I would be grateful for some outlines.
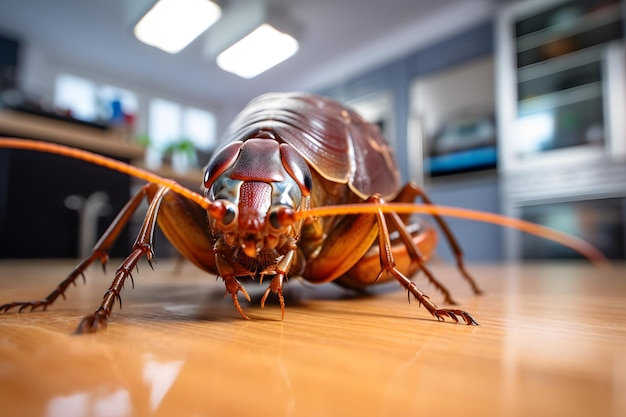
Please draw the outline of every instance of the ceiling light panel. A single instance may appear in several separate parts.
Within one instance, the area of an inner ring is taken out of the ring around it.
[[[296,53],[298,49],[298,41],[290,35],[277,30],[269,24],[262,24],[252,32],[217,56],[217,63],[219,67],[226,71],[230,72],[247,79],[253,78],[269,69],[290,57]]]
[[[135,36],[142,42],[172,54],[178,53],[212,25],[221,15],[221,8],[209,0],[159,0],[142,18],[137,24],[134,29]]]

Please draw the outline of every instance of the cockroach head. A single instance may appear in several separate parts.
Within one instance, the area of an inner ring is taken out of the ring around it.
[[[301,222],[296,222],[295,212],[308,207],[312,181],[308,166],[304,160],[289,144],[281,143],[268,132],[259,132],[251,140],[231,142],[213,157],[206,168],[204,180],[205,195],[212,203],[208,211],[211,221],[212,232],[222,237],[230,247],[240,246],[248,256],[254,257],[261,251],[275,248],[283,242],[285,236],[298,237]]]

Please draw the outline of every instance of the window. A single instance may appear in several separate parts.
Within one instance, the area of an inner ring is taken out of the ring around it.
[[[215,115],[207,111],[192,107],[185,107],[177,103],[161,99],[153,99],[150,103],[150,110],[148,133],[152,146],[162,151],[171,144],[186,140],[191,141],[196,149],[206,152],[212,150],[216,144],[216,120]]]
[[[101,118],[116,123],[120,123],[124,122],[129,123],[128,117],[132,117],[137,114],[139,106],[137,96],[133,93],[124,89],[108,85],[103,85],[98,88],[97,98]]]
[[[183,121],[184,135],[192,141],[197,149],[206,152],[213,150],[216,144],[216,119],[214,114],[195,108],[189,107],[184,110]]]
[[[110,122],[116,124],[126,123],[131,125],[138,108],[138,98],[133,92],[118,87],[107,85],[99,85],[89,80],[67,74],[61,74],[56,78],[54,104],[60,111],[67,112],[73,117],[80,120],[90,122]]]
[[[160,99],[155,99],[150,102],[150,111],[148,131],[151,146],[157,149],[164,150],[168,144],[175,142],[181,138],[181,110],[178,104],[168,101]]]
[[[72,117],[85,121],[96,121],[98,118],[98,114],[96,96],[96,87],[94,83],[88,80],[66,74],[62,74],[56,78],[54,105],[61,111],[68,111]]]
[[[216,130],[216,118],[213,113],[197,108],[158,98],[149,101],[149,113],[147,131],[137,133],[147,133],[150,145],[148,151],[155,162],[154,167],[158,166],[164,153],[187,153],[190,160],[196,157],[196,150],[209,154],[217,145]],[[77,119],[89,122],[103,122],[113,125],[123,125],[125,132],[133,134],[135,117],[139,110],[139,100],[135,93],[118,87],[96,83],[90,80],[67,74],[61,74],[56,78],[54,103],[58,110],[66,113]],[[192,161],[187,164],[192,166],[196,164]]]

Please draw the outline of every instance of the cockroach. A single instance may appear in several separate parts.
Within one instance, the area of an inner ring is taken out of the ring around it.
[[[602,261],[602,255],[586,243],[533,224],[492,214],[435,206],[421,189],[412,182],[402,186],[392,150],[385,142],[378,127],[367,122],[352,110],[330,99],[308,94],[292,93],[272,93],[255,98],[232,122],[221,145],[205,168],[201,194],[149,172],[93,153],[50,143],[6,138],[0,140],[0,147],[27,149],[59,154],[95,163],[147,181],[138,193],[131,198],[93,248],[91,255],[82,260],[58,286],[42,300],[6,303],[0,306],[0,311],[48,308],[97,259],[104,265],[117,237],[145,198],[149,203],[145,217],[130,254],[119,267],[97,310],[83,318],[77,329],[78,333],[92,332],[105,327],[116,300],[121,305],[121,289],[143,256],[152,264],[154,231],[157,224],[176,249],[197,267],[221,278],[240,315],[248,320],[238,300],[239,292],[250,302],[250,297],[239,279],[272,277],[260,302],[263,307],[269,294],[277,295],[283,318],[285,310],[283,285],[289,276],[298,276],[311,283],[334,283],[356,290],[394,279],[437,320],[463,321],[468,325],[477,325],[477,321],[467,312],[456,308],[439,308],[410,278],[420,270],[443,295],[445,303],[453,303],[450,293],[425,264],[434,251],[438,233],[430,222],[410,220],[411,213],[430,213],[453,251],[458,269],[477,295],[481,291],[465,267],[461,248],[442,216],[458,216],[514,227],[564,243],[594,260]],[[413,203],[418,197],[424,204]]]

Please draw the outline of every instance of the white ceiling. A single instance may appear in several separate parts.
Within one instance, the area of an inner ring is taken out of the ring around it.
[[[245,80],[220,70],[213,61],[203,56],[203,39],[199,39],[177,55],[170,55],[140,43],[133,36],[132,29],[139,16],[128,9],[142,5],[142,0],[0,0],[0,32],[18,37],[28,43],[35,44],[50,57],[67,65],[120,79],[147,89],[153,88],[214,106],[239,106],[263,92],[293,90],[319,90],[333,85],[374,67],[415,50],[420,46],[469,27],[493,13],[496,0],[272,0],[299,28],[300,50],[296,55],[278,66],[251,80]],[[229,9],[227,0],[222,0],[224,14]]]

